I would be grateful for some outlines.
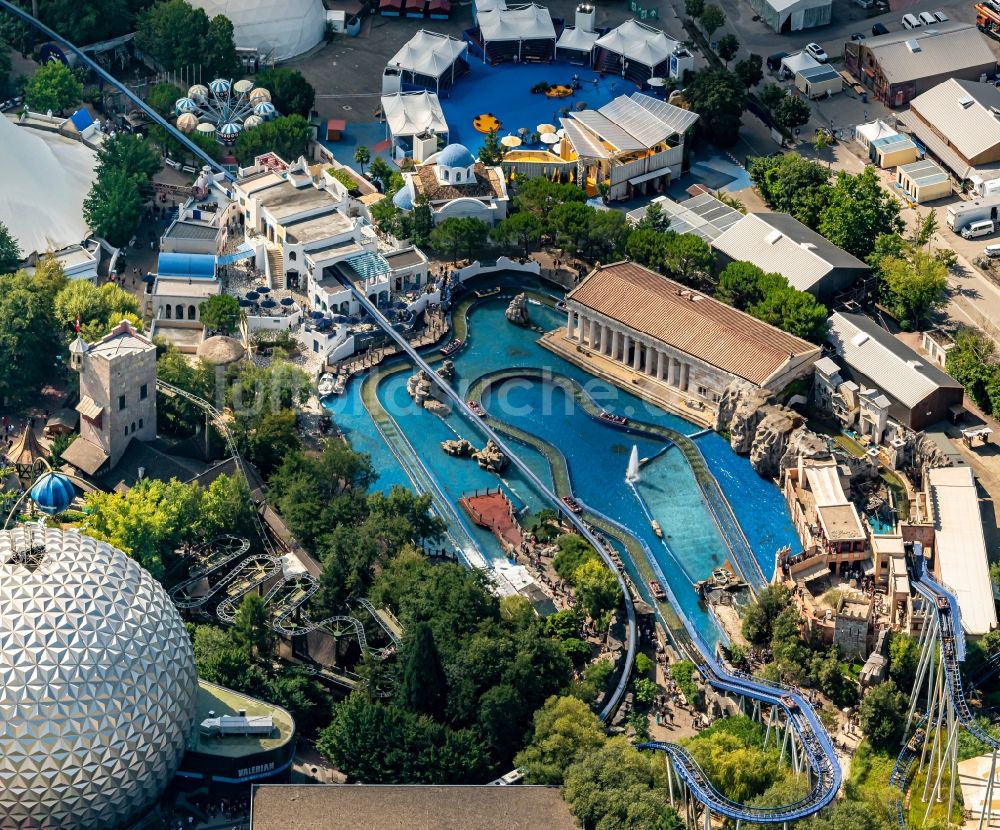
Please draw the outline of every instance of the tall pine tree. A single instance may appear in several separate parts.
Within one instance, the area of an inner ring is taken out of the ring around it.
[[[430,624],[421,621],[413,629],[412,636],[405,649],[402,679],[398,692],[400,705],[414,712],[426,714],[439,719],[443,716],[447,702],[447,681]]]

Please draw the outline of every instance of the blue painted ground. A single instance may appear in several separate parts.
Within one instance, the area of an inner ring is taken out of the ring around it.
[[[495,390],[491,399],[484,401],[492,414],[557,446],[568,459],[574,492],[588,504],[631,528],[653,549],[674,592],[703,633],[715,640],[714,623],[698,605],[691,584],[722,564],[727,554],[688,465],[674,448],[644,467],[639,490],[664,530],[676,562],[653,533],[638,502],[623,480],[632,443],[638,444],[640,457],[652,457],[661,447],[655,442],[633,439],[575,409],[558,388],[537,383],[511,382]],[[510,325],[503,317],[506,301],[500,300],[479,304],[470,315],[471,341],[455,359],[457,387],[461,390],[483,373],[516,366],[545,367],[583,383],[604,407],[621,414],[668,426],[690,434],[699,430],[694,424],[656,408],[623,391],[597,380],[538,346],[535,332]],[[766,575],[772,573],[775,550],[797,540],[779,490],[754,472],[746,459],[736,456],[722,438],[712,433],[696,440],[730,502]],[[497,479],[468,460],[452,458],[440,451],[440,441],[462,434],[477,444],[483,443],[473,426],[456,414],[443,419],[412,406],[404,389],[409,370],[381,382],[378,396],[452,501],[473,489],[497,486]],[[343,396],[330,402],[332,414],[355,448],[370,453],[380,476],[378,487],[409,483],[398,462],[379,437],[359,398],[360,382],[355,380]],[[517,473],[503,477],[518,506],[535,512],[546,504]],[[561,324],[563,315],[534,304],[529,308],[534,322],[548,329]],[[547,484],[552,478],[543,457],[522,446],[522,456]],[[491,536],[475,528],[475,536],[493,558],[504,555]]]

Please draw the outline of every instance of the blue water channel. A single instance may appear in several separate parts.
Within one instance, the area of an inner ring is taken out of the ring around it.
[[[707,639],[716,640],[715,624],[698,603],[692,584],[723,563],[728,554],[687,462],[676,447],[661,454],[664,444],[627,435],[589,417],[559,388],[546,383],[517,380],[499,384],[482,400],[490,414],[557,447],[567,459],[574,494],[591,507],[628,527],[651,548],[680,603]],[[538,333],[512,325],[503,316],[508,300],[499,299],[478,303],[469,314],[469,344],[455,357],[455,385],[461,391],[485,373],[521,366],[546,368],[580,382],[606,409],[693,435],[700,428],[593,377],[537,345]],[[409,368],[382,380],[377,390],[379,399],[452,502],[470,491],[497,486],[499,480],[470,461],[445,455],[439,442],[462,435],[478,446],[484,442],[475,428],[456,413],[442,418],[412,404],[405,389]],[[766,576],[773,572],[775,550],[797,540],[781,495],[772,483],[759,477],[746,459],[735,455],[722,437],[710,433],[696,439],[743,529]],[[379,435],[360,398],[361,380],[355,379],[344,395],[328,403],[333,417],[355,449],[370,453],[382,488],[410,482],[403,467]],[[638,500],[623,479],[632,445],[636,443],[640,457],[655,459],[643,466],[638,490],[667,538],[657,539]],[[548,505],[515,470],[503,475],[503,483],[518,507],[534,512]],[[516,443],[521,456],[545,483],[552,483],[547,460],[535,450]],[[533,323],[549,330],[563,323],[563,315],[534,303],[529,308]],[[467,528],[490,558],[500,559],[504,553],[490,534],[465,522]]]

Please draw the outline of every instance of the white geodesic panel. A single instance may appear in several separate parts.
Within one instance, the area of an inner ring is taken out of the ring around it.
[[[76,532],[20,528],[0,532],[0,830],[107,830],[149,809],[172,777],[181,758],[191,728],[197,681],[191,645],[180,617],[157,580],[121,551]]]
[[[274,60],[286,60],[305,52],[317,45],[323,39],[326,17],[326,12],[322,0],[192,0],[192,5],[203,9],[210,18],[221,14],[228,18],[234,25],[234,40],[237,47],[255,48],[265,57],[273,51]]]

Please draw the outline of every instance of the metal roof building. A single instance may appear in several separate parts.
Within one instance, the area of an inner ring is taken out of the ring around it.
[[[834,348],[847,376],[858,383],[881,390],[890,401],[889,415],[901,424],[917,431],[950,417],[962,403],[965,394],[961,384],[930,361],[912,350],[869,318],[861,315],[836,312],[829,319],[828,342]]]
[[[782,213],[752,213],[742,217],[711,242],[721,256],[720,266],[735,261],[748,261],[768,273],[775,272],[784,275],[791,286],[799,290],[809,292],[821,300],[829,299],[871,272],[867,264],[833,244],[788,214]]]
[[[929,470],[927,474],[927,499],[932,511],[935,530],[935,549],[937,569],[942,580],[954,590],[960,606],[963,627],[969,635],[982,635],[997,627],[998,622],[987,561],[987,552],[977,489],[971,467],[943,467]]]
[[[737,209],[721,201],[710,193],[703,193],[679,203],[667,197],[655,197],[650,204],[657,204],[665,216],[669,218],[669,230],[679,233],[687,233],[695,235],[710,243],[728,228],[740,220],[744,215]],[[631,223],[638,224],[646,215],[649,204],[631,211],[626,215]]]
[[[752,9],[777,33],[785,33],[830,24],[832,14],[832,0],[751,0]]]
[[[952,192],[951,179],[945,170],[928,158],[910,163],[898,166],[896,171],[897,177],[897,184],[912,201],[919,204],[950,196]]]
[[[927,148],[930,153],[936,157],[961,180],[968,178],[979,168],[996,168],[1000,165],[1000,92],[993,85],[966,80],[948,79],[910,101],[910,111],[900,114],[900,120],[911,128],[914,134]]]
[[[899,107],[938,84],[952,78],[977,82],[983,74],[990,76],[996,71],[996,58],[987,40],[974,25],[957,22],[945,22],[935,26],[900,31],[859,41],[848,41],[845,45],[844,55],[846,67],[881,101],[892,107]]]

